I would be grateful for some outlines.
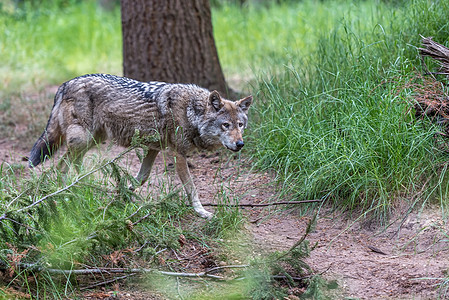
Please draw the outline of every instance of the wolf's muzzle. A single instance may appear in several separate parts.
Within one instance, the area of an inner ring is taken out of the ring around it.
[[[241,149],[244,145],[244,142],[241,140],[240,140],[236,142],[236,145],[237,151]]]

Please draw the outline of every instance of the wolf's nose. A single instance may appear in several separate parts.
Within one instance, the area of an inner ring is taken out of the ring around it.
[[[236,142],[236,146],[239,150],[244,146],[244,142],[241,140],[240,140]]]

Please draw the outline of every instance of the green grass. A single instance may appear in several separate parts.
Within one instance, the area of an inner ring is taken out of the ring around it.
[[[430,193],[419,194],[421,200],[434,198],[446,204],[447,184],[445,169],[435,167],[447,160],[447,155],[435,147],[435,136],[440,129],[426,121],[415,120],[413,106],[413,90],[404,87],[420,80],[414,78],[420,71],[420,64],[415,47],[419,46],[420,34],[438,33],[439,41],[445,43],[449,32],[445,15],[439,11],[442,7],[432,6],[426,1],[415,1],[404,9],[372,1],[362,3],[361,14],[349,14],[339,20],[335,20],[331,32],[321,34],[314,51],[306,58],[298,56],[285,59],[283,72],[278,71],[279,66],[274,66],[275,71],[260,76],[256,87],[259,101],[255,115],[254,135],[255,157],[261,166],[278,170],[285,194],[306,199],[322,198],[331,201],[339,207],[352,209],[361,207],[363,212],[374,211],[377,216],[387,217],[396,199],[416,194],[426,184]]]
[[[213,15],[214,23],[214,35],[221,62],[226,72],[231,73],[244,74],[249,70],[264,70],[268,67],[280,70],[292,59],[296,57],[302,58],[305,64],[312,63],[310,55],[315,52],[320,36],[332,30],[347,19],[351,22],[357,22],[366,28],[372,28],[378,16],[389,11],[391,6],[381,1],[361,1],[357,2],[340,0],[334,1],[307,1],[281,1],[280,6],[270,2],[266,5],[253,4],[242,8],[238,6],[225,4],[219,9],[215,10]]]
[[[121,31],[120,12],[118,8],[112,11],[105,11],[94,1],[83,1],[73,5],[58,6],[56,1],[47,1],[42,4],[27,8],[14,10],[10,4],[9,9],[0,10],[0,69],[1,96],[6,91],[19,93],[24,90],[31,91],[42,90],[47,84],[58,84],[72,77],[87,73],[98,72],[120,74],[122,69],[121,46]]]

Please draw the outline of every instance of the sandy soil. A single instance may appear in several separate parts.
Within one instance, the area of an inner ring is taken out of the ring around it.
[[[334,212],[328,208],[322,211],[314,229],[307,239],[316,247],[307,261],[313,269],[327,279],[338,281],[339,290],[329,291],[331,299],[434,299],[439,296],[438,283],[446,276],[449,265],[448,225],[439,208],[427,208],[420,212],[413,212],[404,219],[405,206],[397,208],[396,214],[387,227],[352,218],[341,212]],[[228,193],[239,197],[241,203],[259,203],[273,201],[277,194],[276,187],[272,182],[272,176],[267,173],[258,173],[251,170],[249,162],[235,154],[227,152],[196,153],[189,158],[193,166],[192,170],[202,202],[212,202],[219,189],[225,186]],[[261,252],[272,250],[284,250],[292,246],[303,234],[310,217],[300,217],[296,209],[282,210],[255,208],[244,209],[249,221],[246,227],[257,249]],[[11,165],[25,165],[24,157],[29,151],[20,142],[3,139],[0,143],[0,163],[4,162]],[[156,163],[150,186],[159,184],[156,174],[161,173],[165,165],[160,155]],[[149,299],[150,296],[144,293],[124,291],[119,299]],[[136,157],[132,157],[128,160],[134,172],[138,170],[138,161]],[[92,293],[93,298],[99,294]],[[173,182],[179,182],[174,177]],[[103,298],[107,298],[107,292]]]

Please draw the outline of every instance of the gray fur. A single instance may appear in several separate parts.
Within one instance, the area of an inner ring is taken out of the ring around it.
[[[177,158],[177,170],[195,209],[200,216],[210,218],[211,214],[201,206],[184,157],[194,149],[212,150],[222,145],[233,151],[239,151],[243,145],[242,133],[247,124],[248,109],[252,102],[252,97],[250,96],[235,102],[224,99],[215,91],[211,92],[205,89],[192,84],[173,84],[153,81],[146,83],[127,78],[104,74],[91,74],[75,78],[61,85],[56,94],[52,111],[44,132],[34,145],[29,158],[30,166],[36,166],[55,152],[62,143],[66,142],[68,150],[64,157],[80,165],[84,153],[96,143],[111,139],[121,146],[129,147],[137,129],[142,136],[153,137],[147,146],[151,149],[143,162],[137,178],[142,184],[147,180],[152,165],[159,151],[168,148],[174,152]]]

